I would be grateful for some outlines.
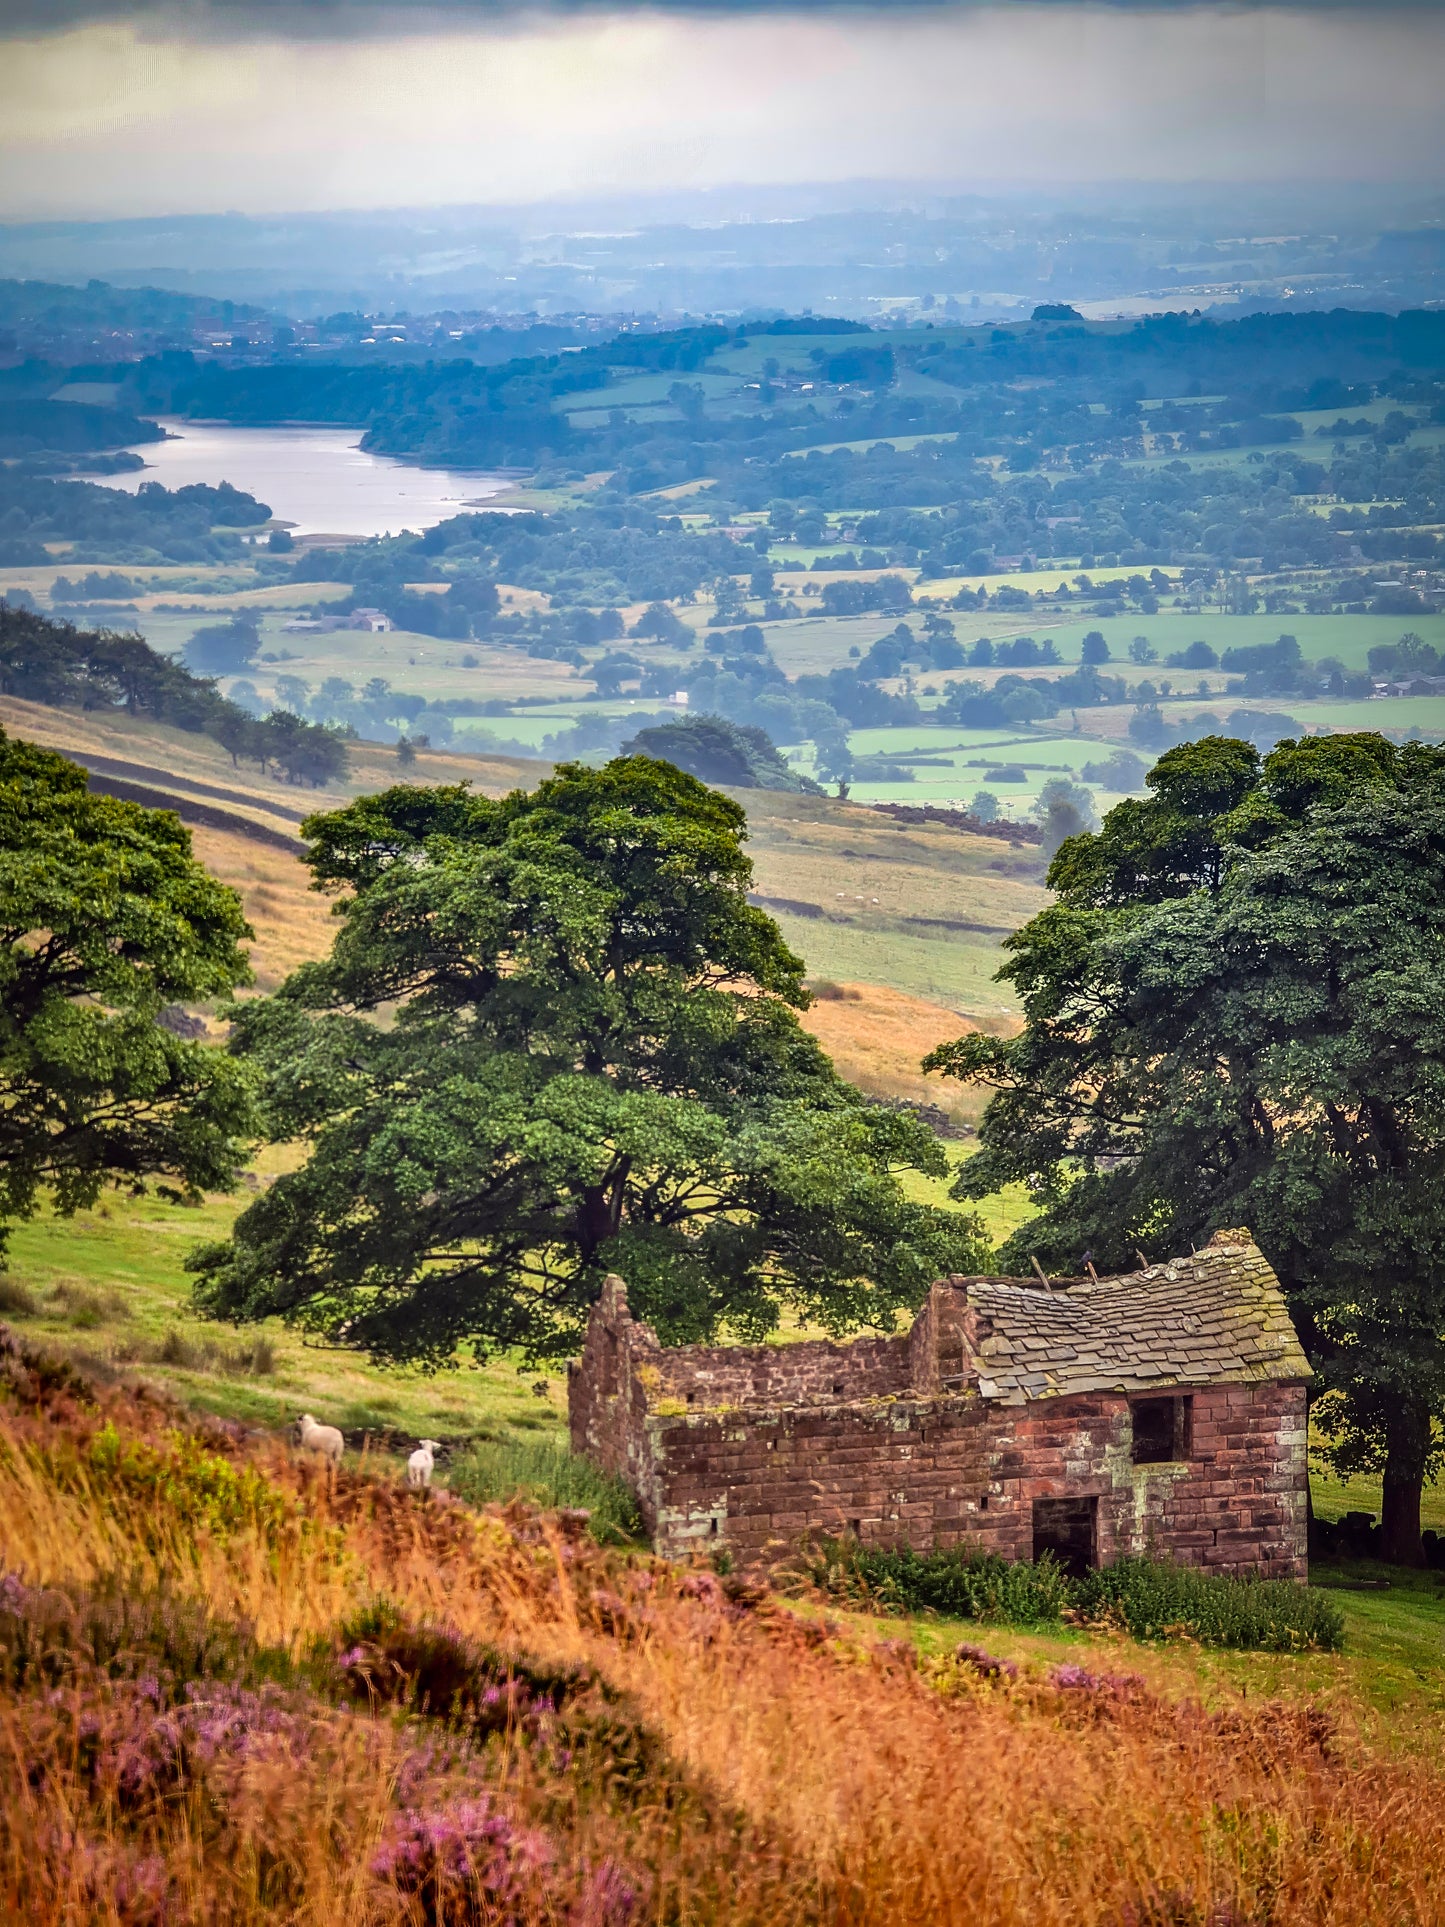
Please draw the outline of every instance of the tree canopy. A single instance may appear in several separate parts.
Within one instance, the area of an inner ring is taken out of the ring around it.
[[[703,714],[685,716],[641,729],[631,741],[622,745],[623,755],[637,753],[667,761],[707,782],[743,788],[758,787],[783,790],[816,790],[817,786],[791,769],[766,732],[758,727],[736,725],[720,716]]]
[[[190,1193],[231,1187],[246,1138],[257,1124],[249,1068],[211,1048],[175,1035],[159,1021],[168,1002],[221,996],[250,977],[241,941],[250,935],[236,893],[215,880],[192,858],[189,833],[173,815],[87,792],[85,772],[61,756],[0,734],[0,1237],[47,1193],[62,1212],[89,1205],[107,1182],[140,1184],[155,1176]]]
[[[1041,1213],[1016,1234],[1004,1257],[1074,1265],[1086,1247],[1100,1264],[1128,1266],[1138,1246],[1155,1255],[1190,1247],[1225,1225],[1250,1224],[1283,1280],[1326,1398],[1319,1408],[1342,1469],[1384,1468],[1386,1542],[1395,1557],[1418,1558],[1420,1485],[1439,1454],[1432,1424],[1445,1410],[1445,752],[1365,734],[1287,741],[1262,760],[1249,744],[1213,737],[1168,752],[1148,775],[1149,798],[1117,805],[1098,834],[1068,840],[1049,871],[1059,901],[1010,938],[1004,975],[1020,991],[1027,1028],[1013,1040],[966,1037],[931,1054],[929,1067],[998,1084],[981,1129],[982,1149],[959,1176],[958,1195],[977,1197],[1020,1178],[1031,1185]]]
[[[235,1048],[265,1066],[272,1132],[309,1141],[309,1159],[247,1208],[230,1241],[197,1254],[199,1303],[237,1321],[277,1313],[383,1358],[445,1363],[464,1346],[520,1345],[536,1358],[567,1352],[607,1270],[623,1272],[638,1308],[672,1340],[704,1338],[721,1324],[761,1336],[787,1305],[836,1329],[889,1322],[941,1272],[981,1261],[985,1248],[974,1217],[907,1202],[896,1169],[946,1170],[939,1144],[918,1120],[870,1104],[841,1080],[794,1015],[806,1003],[802,966],[768,916],[748,903],[743,811],[674,766],[633,755],[596,770],[566,764],[536,789],[492,801],[459,788],[391,790],[306,824],[317,882],[347,889],[332,957],[296,972],[276,997],[239,1010]]]

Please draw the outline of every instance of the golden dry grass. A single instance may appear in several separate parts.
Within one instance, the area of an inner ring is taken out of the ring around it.
[[[228,752],[208,737],[114,711],[103,713],[57,708],[0,696],[0,725],[13,734],[69,754],[90,752],[143,766],[147,773],[134,779],[164,788],[171,778],[188,778],[245,795],[246,803],[221,802],[218,807],[246,810],[294,835],[298,816],[405,781],[420,784],[470,782],[487,795],[534,783],[547,766],[522,759],[422,751],[406,772],[401,770],[392,747],[367,741],[351,745],[349,777],[322,790],[290,784],[278,776],[261,773],[253,763],[234,764]]]
[[[237,890],[256,938],[248,947],[258,991],[272,992],[299,964],[326,956],[337,928],[329,899],[312,889],[310,874],[298,859],[237,834],[192,825],[193,852],[212,874]]]
[[[841,1074],[868,1094],[934,1104],[970,1122],[982,1107],[983,1096],[955,1080],[924,1074],[919,1067],[922,1059],[935,1046],[977,1028],[970,1020],[940,1005],[885,986],[861,983],[815,985],[815,1002],[801,1017],[802,1024],[823,1046]]]
[[[554,1520],[517,1511],[479,1515],[350,1471],[331,1484],[279,1447],[220,1442],[232,1464],[262,1471],[281,1517],[216,1531],[138,1499],[93,1470],[85,1452],[103,1417],[68,1396],[0,1412],[0,1564],[35,1584],[94,1583],[121,1573],[136,1595],[158,1586],[252,1621],[261,1637],[298,1655],[326,1643],[356,1606],[384,1594],[404,1616],[542,1660],[587,1663],[605,1680],[625,1753],[631,1706],[653,1736],[648,1757],[605,1793],[515,1734],[454,1761],[450,1782],[551,1833],[557,1849],[543,1879],[503,1910],[457,1909],[453,1921],[614,1927],[620,1916],[578,1911],[576,1869],[605,1856],[627,1868],[642,1901],[633,1921],[864,1927],[1408,1927],[1445,1919],[1445,1790],[1438,1713],[1387,1746],[1349,1695],[1342,1660],[1330,1710],[1291,1691],[1260,1701],[1203,1680],[1190,1654],[1078,1645],[1077,1659],[1116,1676],[1114,1685],[1068,1689],[1038,1665],[996,1685],[951,1658],[919,1661],[909,1642],[878,1644],[868,1621],[811,1619],[768,1594],[593,1548]],[[339,1712],[312,1697],[306,1770],[260,1746],[227,1781],[213,1775],[158,1813],[126,1811],[72,1758],[36,1751],[74,1726],[14,1682],[0,1697],[0,1900],[16,1922],[358,1922],[440,1920],[404,1906],[365,1875],[418,1724]],[[95,1891],[93,1867],[137,1840],[170,1871],[171,1912],[132,1915]],[[123,1435],[164,1442],[167,1414],[112,1397],[107,1414]],[[261,1876],[282,1855],[290,1900],[279,1912]],[[113,1703],[96,1687],[90,1716],[103,1724]]]

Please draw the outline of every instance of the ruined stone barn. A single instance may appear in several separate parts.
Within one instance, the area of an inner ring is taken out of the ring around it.
[[[810,1534],[853,1535],[865,1544],[904,1544],[921,1551],[967,1541],[1018,1560],[1051,1551],[1076,1570],[1142,1551],[1219,1571],[1303,1578],[1307,1567],[1306,1382],[1311,1374],[1270,1266],[1246,1233],[1219,1233],[1203,1251],[1122,1276],[1055,1281],[955,1276],[935,1283],[909,1334],[836,1343],[666,1348],[629,1311],[623,1280],[609,1277],[568,1384],[572,1446],[633,1488],[659,1550],[672,1556],[724,1546],[752,1565]]]

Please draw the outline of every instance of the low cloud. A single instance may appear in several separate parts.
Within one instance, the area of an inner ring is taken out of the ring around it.
[[[489,27],[458,5],[426,34],[411,15],[404,36],[285,35],[278,27],[295,12],[251,7],[273,30],[240,38],[110,20],[51,36],[12,39],[0,66],[0,218],[529,203],[581,194],[869,179],[982,188],[991,183],[1439,181],[1445,169],[1438,77],[1445,64],[1445,14],[1235,7],[1134,10],[1082,5],[785,10],[622,8],[520,13]]]
[[[467,23],[512,23],[529,15],[663,12],[705,18],[733,15],[870,15],[942,13],[994,8],[1047,10],[1076,9],[1080,0],[421,0],[421,4],[398,4],[398,0],[162,0],[153,6],[131,0],[0,0],[0,34],[16,37],[61,33],[95,23],[123,23],[150,34],[297,39],[423,36]],[[1436,0],[1305,0],[1230,0],[1230,10],[1349,14],[1378,19],[1391,13],[1430,15],[1440,9]],[[1148,14],[1208,11],[1218,9],[1220,0],[1089,0],[1106,10]]]

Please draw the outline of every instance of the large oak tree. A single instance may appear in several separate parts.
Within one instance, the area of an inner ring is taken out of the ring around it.
[[[142,1186],[152,1178],[186,1192],[230,1188],[256,1119],[249,1069],[213,1048],[175,1034],[161,1022],[167,1003],[223,996],[251,976],[241,941],[250,935],[237,894],[211,877],[192,856],[189,833],[173,814],[88,793],[86,772],[61,756],[0,733],[0,1253],[8,1226],[32,1213],[43,1196],[64,1212],[92,1203],[107,1182]]]
[[[598,770],[567,764],[535,789],[492,801],[458,788],[392,790],[306,824],[317,882],[343,888],[341,926],[330,959],[297,972],[278,995],[239,1012],[235,1048],[265,1066],[272,1131],[310,1146],[306,1161],[245,1211],[230,1241],[197,1254],[199,1303],[236,1321],[276,1313],[382,1358],[442,1364],[468,1346],[520,1345],[536,1358],[566,1353],[608,1270],[626,1275],[636,1307],[673,1339],[706,1337],[721,1323],[754,1335],[772,1329],[784,1305],[841,1331],[916,1306],[934,1275],[980,1261],[986,1249],[973,1216],[909,1203],[896,1170],[945,1171],[939,1144],[917,1120],[869,1103],[842,1081],[793,1013],[807,1002],[802,966],[770,918],[746,901],[751,874],[740,807],[667,763],[632,755]]]
[[[1150,797],[1118,805],[1099,833],[1067,841],[1049,872],[1059,900],[1010,939],[1004,972],[1020,993],[1027,1027],[1010,1041],[968,1036],[933,1053],[929,1067],[997,1085],[981,1126],[982,1150],[961,1172],[959,1196],[978,1197],[1011,1180],[1028,1183],[1040,1208],[1004,1254],[1023,1269],[1031,1254],[1073,1269],[1087,1248],[1100,1264],[1128,1266],[1138,1246],[1155,1256],[1190,1247],[1224,1225],[1249,1224],[1282,1278],[1325,1396],[1317,1407],[1341,1468],[1382,1470],[1387,1556],[1419,1561],[1421,1484],[1438,1461],[1445,1378],[1445,752],[1364,734],[1284,742],[1262,761],[1248,744],[1212,737],[1168,752],[1149,775]]]

